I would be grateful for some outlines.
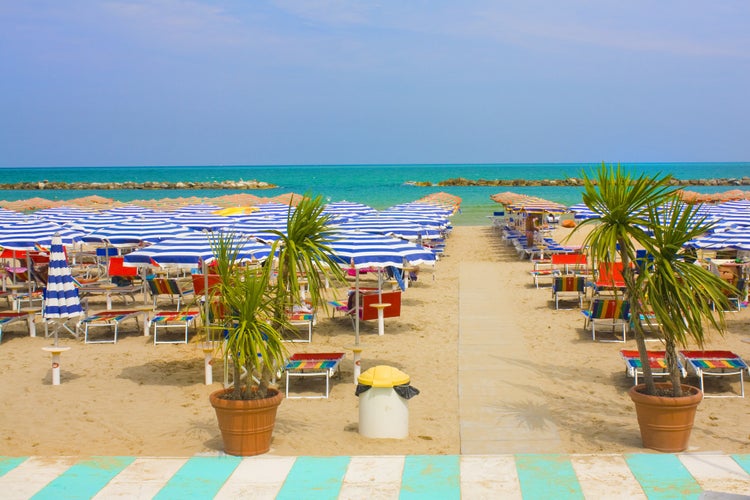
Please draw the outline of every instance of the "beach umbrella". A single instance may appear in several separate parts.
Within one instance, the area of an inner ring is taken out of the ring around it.
[[[34,216],[42,219],[60,224],[65,224],[80,219],[97,215],[97,212],[82,209],[78,207],[70,206],[59,206],[40,210],[34,213]]]
[[[108,226],[99,228],[83,237],[84,241],[91,242],[95,241],[104,242],[115,247],[128,246],[134,246],[144,243],[152,244],[169,238],[178,237],[185,234],[195,232],[187,227],[166,221],[136,217],[122,220]]]
[[[212,246],[212,241],[216,236],[211,233],[203,232],[194,232],[163,240],[148,247],[124,255],[124,261],[125,265],[146,266],[156,264],[163,266],[174,266],[190,268],[194,268],[209,264],[215,260],[215,256]],[[238,261],[264,261],[270,254],[271,246],[251,238],[245,237],[236,239],[241,245],[238,256]]]
[[[29,303],[31,304],[33,289],[33,270],[29,251],[39,251],[41,247],[47,247],[51,244],[53,236],[59,236],[63,244],[73,244],[81,236],[80,232],[72,229],[66,228],[58,224],[31,217],[6,224],[0,224],[0,247],[11,252],[11,256],[16,259],[25,257],[27,270],[29,279],[28,286]]]
[[[352,231],[344,231],[338,230],[328,235],[330,239],[329,246],[333,260],[343,267],[358,269],[373,267],[380,269],[390,266],[402,268],[406,265],[434,264],[436,260],[435,254],[430,250],[410,242],[383,235]],[[359,272],[355,272],[355,334],[355,345],[359,345],[360,341],[359,328]]]
[[[720,250],[724,249],[745,250],[750,250],[750,226],[744,226],[723,231],[711,233],[695,239],[687,245],[694,248]]]
[[[429,239],[440,238],[442,235],[439,228],[421,225],[406,219],[394,217],[383,216],[379,215],[366,215],[354,218],[340,224],[336,225],[336,228],[345,231],[352,231],[356,230],[364,232],[393,235],[394,237],[410,240]]]
[[[57,235],[52,238],[50,250],[50,258],[47,284],[44,296],[43,311],[43,319],[48,320],[58,320],[54,330],[54,346],[58,345],[58,332],[61,328],[65,328],[76,336],[75,332],[69,329],[66,324],[67,319],[81,316],[83,312],[80,302],[78,291],[73,281],[70,268],[67,261],[61,238]]]
[[[278,231],[286,235],[288,222],[286,216],[279,216],[273,215],[271,216],[255,216],[245,217],[239,220],[229,227],[228,230],[261,239],[265,241],[270,241],[278,239],[278,236],[270,231]]]
[[[235,218],[215,214],[207,212],[194,212],[196,213],[182,212],[168,219],[172,223],[200,231],[204,230],[211,231],[217,231],[227,227],[236,222]]]

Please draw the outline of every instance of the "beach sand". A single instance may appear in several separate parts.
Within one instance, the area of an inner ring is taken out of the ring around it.
[[[483,298],[488,308],[500,308],[509,315],[524,315],[521,331],[498,331],[496,335],[522,335],[543,382],[540,392],[545,395],[545,418],[553,420],[567,453],[618,453],[643,451],[632,402],[626,394],[633,380],[626,376],[619,349],[636,347],[632,338],[627,344],[592,342],[579,309],[554,311],[549,288],[535,289],[530,278],[531,263],[519,259],[490,226],[456,227],[449,239],[446,254],[433,270],[422,267],[417,283],[403,295],[401,317],[386,319],[384,336],[378,336],[376,322],[362,323],[363,370],[379,364],[394,366],[407,373],[421,393],[410,401],[410,436],[405,439],[367,439],[358,434],[358,401],[354,391],[351,345],[355,341],[351,321],[339,314],[332,320],[321,310],[311,344],[289,344],[290,352],[346,352],[341,379],[333,379],[330,399],[287,399],[280,406],[270,454],[283,455],[459,454],[460,450],[457,377],[458,293],[460,262],[502,262],[511,286],[498,287],[496,295]],[[72,348],[62,356],[62,384],[51,386],[50,356],[41,349],[50,344],[39,321],[40,337],[30,338],[20,326],[6,326],[0,346],[1,453],[7,456],[135,455],[140,456],[184,456],[221,451],[222,442],[208,394],[221,387],[222,373],[221,362],[214,363],[214,385],[204,385],[203,354],[197,343],[155,346],[134,324],[125,325],[117,344],[85,344],[68,336],[59,342]],[[704,399],[698,410],[689,450],[747,453],[750,445],[750,428],[747,423],[750,398]],[[750,317],[747,309],[727,315],[729,331],[725,337],[712,336],[706,348],[732,350],[750,361]],[[315,394],[323,391],[322,379],[295,381],[293,393]],[[724,379],[710,380],[709,392],[728,388]],[[738,391],[739,382],[732,382],[731,390]],[[503,401],[487,401],[489,406]]]

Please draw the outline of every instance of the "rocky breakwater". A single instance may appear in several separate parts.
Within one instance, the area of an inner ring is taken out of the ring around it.
[[[497,179],[493,180],[481,179],[474,180],[459,177],[437,182],[437,183],[422,181],[411,181],[406,184],[417,186],[524,186],[532,187],[539,186],[555,186],[562,187],[569,186],[574,187],[583,185],[582,179],[576,178],[548,179]],[[676,186],[750,186],[750,177],[744,177],[740,178],[722,178],[700,179],[672,179],[672,184]]]
[[[205,189],[222,190],[252,190],[276,188],[276,185],[261,181],[254,180],[246,181],[242,180],[236,181],[186,182],[172,182],[150,181],[141,183],[133,182],[108,182],[104,183],[94,182],[52,182],[46,181],[0,184],[0,189],[9,190],[201,190]]]

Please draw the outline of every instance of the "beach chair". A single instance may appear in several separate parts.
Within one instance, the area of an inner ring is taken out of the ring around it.
[[[626,342],[626,334],[629,327],[629,303],[625,300],[610,298],[595,298],[591,303],[590,309],[581,311],[585,317],[584,329],[590,328],[592,333],[592,339],[596,342],[596,331],[597,325],[604,326],[611,326],[613,334],[618,327],[622,327],[622,341],[616,338],[613,340],[599,340],[605,342]]]
[[[73,278],[73,282],[79,292],[80,299],[91,298],[97,296],[104,296],[106,303],[106,309],[112,310],[112,298],[119,298],[123,301],[123,305],[127,306],[129,299],[134,304],[136,301],[136,295],[142,291],[142,287],[138,285],[132,285],[118,286],[112,283],[105,281],[100,281],[84,283]]]
[[[643,375],[643,371],[639,353],[637,350],[621,350],[620,353],[626,365],[626,373],[634,379],[634,385],[638,385],[638,377]],[[647,351],[648,358],[652,373],[655,377],[668,376],[669,374],[668,367],[665,358],[665,351]],[[678,365],[683,377],[687,375],[683,364],[678,359]]]
[[[304,311],[290,312],[287,318],[290,324],[299,330],[305,331],[307,335],[301,335],[291,338],[285,338],[284,340],[288,342],[305,342],[310,343],[312,339],[313,328],[316,323],[316,315],[313,311],[308,312]]]
[[[608,264],[600,264],[596,272],[595,291],[598,294],[603,291],[610,291],[623,290],[625,287],[625,282],[622,275],[623,265],[621,261]]]
[[[119,325],[123,322],[132,319],[138,324],[138,320],[142,317],[144,322],[144,332],[148,334],[148,325],[146,317],[146,311],[136,310],[124,310],[120,311],[110,310],[94,313],[83,318],[78,326],[84,329],[84,339],[85,343],[116,343],[118,335]],[[90,339],[90,330],[94,328],[107,328],[112,330],[113,334],[112,338],[100,338]]]
[[[177,278],[159,277],[152,276],[147,278],[146,282],[153,301],[154,308],[157,308],[158,299],[165,296],[170,299],[171,304],[175,306],[175,310],[178,311],[182,302],[188,298],[187,296],[193,293],[192,288],[186,287]]]
[[[188,343],[188,336],[190,327],[194,325],[196,321],[200,316],[200,311],[162,311],[155,314],[150,320],[150,324],[153,329],[153,340],[154,344],[167,344]],[[165,335],[169,329],[184,331],[184,339],[182,336],[176,339],[162,340],[158,338],[159,331],[164,331]]]
[[[744,398],[744,372],[747,371],[750,375],[750,369],[747,364],[740,356],[730,351],[716,350],[686,350],[679,353],[692,373],[698,376],[700,380],[700,388],[704,393],[704,398],[739,397]],[[740,379],[740,395],[706,395],[704,388],[704,376],[732,376],[739,375]]]
[[[23,312],[14,311],[8,312],[0,312],[0,342],[2,342],[3,329],[7,326],[24,321],[26,321],[29,334],[32,338],[36,336],[35,322],[36,314],[41,311],[37,310],[28,310]]]
[[[284,371],[286,375],[286,384],[285,391],[287,399],[308,398],[328,398],[330,391],[330,379],[335,375],[340,376],[340,365],[346,353],[336,352],[330,352],[328,353],[296,353],[291,356],[284,367]],[[320,377],[325,378],[325,391],[323,395],[309,396],[290,396],[289,393],[291,379],[297,377]]]
[[[577,296],[580,308],[583,308],[583,298],[585,294],[585,278],[582,276],[557,276],[553,278],[552,292],[555,304],[555,310],[559,309],[559,301],[561,296]]]

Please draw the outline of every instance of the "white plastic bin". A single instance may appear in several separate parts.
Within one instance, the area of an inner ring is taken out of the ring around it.
[[[400,439],[408,437],[409,431],[409,419],[408,398],[419,393],[417,389],[408,386],[410,380],[408,375],[393,367],[381,365],[369,369],[362,373],[358,379],[359,385],[357,391],[359,398],[359,434],[369,438],[395,438]],[[401,388],[407,388],[407,398],[401,396],[393,386],[400,386],[400,392],[404,392]]]

